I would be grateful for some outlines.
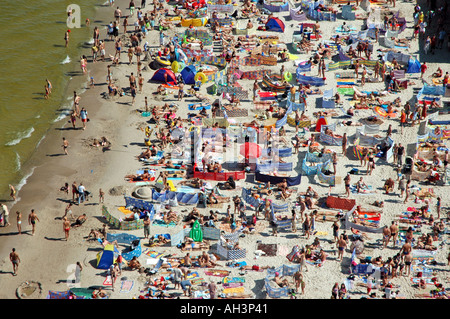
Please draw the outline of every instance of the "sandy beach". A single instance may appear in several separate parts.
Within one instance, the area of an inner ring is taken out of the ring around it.
[[[114,55],[114,41],[106,41],[106,60],[93,63],[91,51],[86,50],[88,76],[95,79],[95,87],[86,82],[79,105],[88,111],[89,119],[83,131],[80,118],[76,122],[76,129],[72,128],[69,117],[54,125],[23,169],[34,170],[18,193],[16,203],[8,202],[10,226],[0,228],[1,245],[0,250],[0,297],[4,299],[17,298],[16,289],[26,282],[40,283],[40,292],[22,298],[45,299],[49,291],[66,292],[72,285],[76,263],[80,262],[82,267],[80,287],[103,286],[110,299],[129,299],[147,296],[146,283],[149,278],[169,277],[170,271],[163,269],[154,276],[124,267],[116,282],[114,291],[105,282],[107,270],[97,269],[97,254],[103,250],[98,241],[86,239],[92,229],[101,229],[106,220],[102,215],[102,205],[117,219],[127,217],[118,208],[125,205],[124,195],[132,196],[137,186],[123,178],[145,168],[154,169],[157,177],[162,166],[146,166],[136,158],[145,149],[143,128],[149,125],[157,130],[142,114],[146,96],[150,106],[161,106],[169,102],[178,105],[176,115],[185,120],[190,112],[187,105],[199,101],[194,97],[186,97],[180,102],[177,98],[178,91],[169,89],[166,96],[153,94],[160,84],[149,81],[155,72],[149,66],[151,59],[143,60],[142,73],[145,80],[142,93],[137,93],[134,105],[128,89],[130,73],[138,74],[136,59],[129,66],[127,52],[136,19],[136,12],[130,19],[126,38],[121,24],[119,35],[123,40],[120,63],[111,67],[114,85],[125,89],[125,96],[105,98],[109,93],[106,76],[109,54]],[[239,246],[247,251],[245,257],[235,261],[262,267],[297,266],[286,258],[294,246],[305,247],[317,238],[328,259],[319,265],[308,263],[304,272],[305,293],[294,295],[299,299],[330,299],[334,283],[349,285],[346,297],[352,299],[369,298],[363,275],[349,282],[351,259],[350,241],[344,252],[343,261],[339,261],[332,228],[333,222],[316,219],[315,228],[308,240],[302,228],[302,222],[298,219],[296,232],[280,230],[275,237],[270,223],[260,215],[254,232],[239,237]],[[346,198],[343,179],[353,167],[360,171],[351,177],[353,184],[362,176],[374,192],[369,194],[349,194],[359,207],[382,211],[378,227],[388,226],[410,207],[420,208],[425,202],[414,202],[412,195],[407,203],[399,195],[397,176],[393,159],[375,158],[375,168],[371,175],[366,175],[366,169],[353,154],[354,137],[359,126],[337,125],[334,134],[341,137],[345,132],[349,138],[346,155],[342,155],[342,146],[319,143],[319,147],[337,153],[336,175],[340,181],[333,187],[320,183],[317,177],[302,174],[302,162],[309,148],[304,146],[283,161],[294,164],[290,176],[302,175],[300,184],[293,187],[294,193],[286,200],[280,199],[277,192],[267,197],[276,205],[287,203],[291,209],[298,196],[310,186],[318,193],[321,203],[329,196]],[[432,84],[432,73],[441,67],[444,74],[449,71],[447,42],[433,54],[424,54],[422,41],[411,39],[408,48],[398,49],[401,53],[410,54],[429,67],[421,80],[420,73],[405,73],[409,87],[380,97],[383,101],[401,100],[401,107],[395,108],[399,114],[407,100],[415,104],[417,92],[426,82]],[[244,277],[245,281],[234,298],[253,299],[268,299],[265,286],[267,271],[243,270],[227,265],[231,260],[220,259],[214,268],[192,267],[204,283],[217,282],[217,296],[223,292],[222,277],[206,274],[214,269],[227,270],[229,277]],[[272,13],[286,23],[284,32],[254,31],[257,36],[270,34],[278,37],[278,43],[285,45],[296,59],[290,59],[273,66],[241,66],[242,72],[266,69],[279,74],[281,65],[295,77],[290,83],[297,87],[295,60],[306,61],[313,55],[290,50],[294,31],[300,22],[291,19],[288,11]],[[68,194],[60,190],[63,184],[82,183],[92,195],[87,201],[72,207],[73,216],[87,215],[87,221],[79,227],[72,227],[67,242],[64,238],[62,215],[72,198],[71,187]],[[382,118],[377,135],[384,136],[391,125],[393,142],[405,145],[405,155],[411,157],[415,154],[420,125],[406,124],[402,134],[398,115],[394,118]],[[432,243],[438,248],[433,254],[434,263],[427,266],[448,295],[450,285],[448,259],[449,253],[448,232]],[[365,232],[364,249],[360,257],[380,257],[384,261],[400,252],[401,244],[393,247],[392,242],[383,250],[383,233]],[[449,231],[447,185],[431,185],[412,179],[411,188],[432,189],[433,195],[429,199],[430,212],[437,222],[436,199],[441,198],[441,216],[445,229]],[[435,287],[431,283],[424,289],[418,288],[411,275],[388,278],[399,298],[420,299]],[[124,16],[129,14],[129,1],[119,0],[111,7],[106,3],[98,8],[89,28],[100,27],[100,40],[107,39],[106,25],[113,20],[115,7],[120,7]],[[167,245],[150,247],[142,230],[121,230],[108,225],[108,232],[114,234],[125,233],[140,237],[142,251],[154,251],[162,256],[185,257],[186,251]],[[172,208],[181,220],[173,226],[153,223],[150,227],[150,234],[177,234],[187,226],[182,220],[194,207],[180,205]],[[339,13],[336,21],[319,21],[322,40],[329,40],[344,21],[359,31],[365,24],[363,19],[347,21],[340,18],[340,5],[333,4]],[[251,99],[254,80],[242,79],[237,82],[248,94],[249,98],[241,101],[239,107],[248,111],[248,117],[233,117],[237,125],[251,122],[258,113]],[[392,12],[398,12],[406,19],[407,27],[399,37],[410,39],[413,33],[414,1],[396,1],[396,7],[386,6]],[[236,181],[236,189],[219,191],[227,197],[242,196],[242,189],[257,186],[252,170],[244,179]],[[308,94],[306,98],[307,108],[304,115],[316,121],[314,113],[324,109],[315,107],[323,94]],[[326,117],[329,124],[340,123],[350,106],[351,96],[342,96],[344,113],[340,108],[334,109],[338,116]],[[160,50],[159,30],[151,30],[141,42],[142,47],[146,41],[150,49]],[[336,88],[340,79],[334,76],[339,71],[326,71],[325,85],[318,87],[322,92]],[[351,122],[360,123],[376,114],[372,108],[356,110]],[[387,91],[385,82],[367,83],[362,88],[358,80],[356,87],[359,91]],[[13,276],[9,255],[14,247],[21,260],[17,274]],[[227,203],[220,208],[198,206],[201,215],[208,216],[210,210],[219,211],[220,219],[226,215]],[[36,234],[32,236],[27,216],[33,208],[37,214]],[[291,147],[295,133],[294,125],[285,124],[287,147]],[[92,146],[93,140],[105,136],[111,143],[110,149]],[[393,194],[385,194],[382,186],[389,177],[396,181]],[[373,45],[372,60],[377,60],[385,47],[371,39]],[[138,259],[145,268],[151,268],[155,261],[144,252]],[[168,39],[185,31],[185,26],[163,31]],[[189,299],[169,282],[166,293]],[[200,93],[212,101],[219,97],[206,93],[212,82],[200,87]],[[272,247],[272,255],[259,255],[259,243]],[[432,224],[423,224],[421,234],[415,234],[416,244],[420,235],[432,233]],[[17,232],[16,211],[22,212],[22,235]],[[373,298],[385,297],[385,288],[372,288]],[[68,155],[63,155],[62,137],[69,141]],[[427,30],[427,34],[438,34],[435,21]],[[436,118],[441,121],[450,121],[450,116],[446,112]],[[319,67],[315,66],[306,75],[317,77]],[[76,80],[67,90],[81,92]],[[316,134],[312,125],[305,134],[306,139]],[[99,202],[99,188],[105,192],[104,204]],[[324,208],[318,205],[306,210],[307,214]],[[450,96],[440,96],[442,105],[450,102]],[[121,282],[131,283],[131,289],[121,289]],[[354,12],[358,15],[368,14],[359,6]],[[251,216],[255,210],[247,204],[246,215]],[[372,205],[376,201],[384,201],[384,207],[380,208]],[[295,288],[293,276],[287,276],[291,288]],[[147,3],[144,13],[153,9],[153,3]],[[163,4],[173,15],[173,5]],[[202,290],[205,286],[198,283],[193,290]],[[245,25],[248,19],[238,19],[239,25]],[[246,57],[248,52],[236,52],[239,57]],[[200,256],[202,251],[192,251],[191,256]],[[280,105],[287,105],[285,97],[280,99]],[[190,122],[183,122],[183,128],[190,128]],[[157,145],[158,139],[153,134],[151,140]],[[170,154],[173,144],[163,151]],[[311,41],[314,49],[321,42]],[[174,180],[175,187],[180,187],[180,180]],[[280,215],[291,216],[290,209]],[[261,24],[253,17],[255,28]],[[449,25],[446,21],[444,28],[449,33]],[[326,59],[327,66],[336,60]],[[213,187],[219,182],[208,180]],[[426,7],[425,1],[418,1],[422,7]],[[209,242],[215,248],[218,240]],[[192,173],[192,163],[186,163]],[[450,145],[445,138],[445,148]],[[212,248],[208,253],[217,254]],[[244,4],[240,1],[237,10]],[[347,236],[352,230],[346,229]],[[309,19],[305,23],[316,22]]]

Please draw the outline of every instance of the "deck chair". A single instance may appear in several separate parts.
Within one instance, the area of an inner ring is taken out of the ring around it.
[[[325,90],[323,95],[322,102],[322,107],[325,108],[335,108],[336,104],[334,99],[333,98],[333,89],[329,89],[331,90]]]
[[[161,258],[160,257],[157,263],[154,268],[150,270],[150,274],[152,274],[152,275],[157,273],[162,265],[163,263],[163,259]]]

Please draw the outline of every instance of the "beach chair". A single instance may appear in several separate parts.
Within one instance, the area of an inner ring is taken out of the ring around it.
[[[328,89],[330,90],[325,90],[323,95],[322,102],[322,107],[325,108],[335,108],[336,104],[334,99],[333,98],[333,89]]]
[[[163,259],[161,258],[160,258],[154,268],[150,270],[150,274],[154,275],[155,274],[158,272],[163,263]]]

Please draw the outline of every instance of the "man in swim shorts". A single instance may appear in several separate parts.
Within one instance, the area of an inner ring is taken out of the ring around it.
[[[18,267],[20,262],[21,262],[20,258],[16,252],[14,247],[13,249],[12,247],[12,252],[10,254],[10,261],[12,262],[13,270],[13,276],[16,276],[17,274]]]

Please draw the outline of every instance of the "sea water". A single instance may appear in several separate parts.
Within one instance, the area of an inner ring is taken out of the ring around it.
[[[0,193],[6,199],[4,194],[8,194],[8,184],[13,184],[18,189],[25,184],[33,169],[23,171],[24,164],[36,149],[52,125],[66,117],[71,112],[73,92],[67,92],[70,81],[78,80],[80,84],[88,81],[87,76],[82,73],[80,67],[80,56],[88,51],[92,45],[93,23],[98,22],[100,29],[104,28],[101,21],[94,21],[95,10],[105,5],[105,1],[91,0],[78,1],[74,0],[43,0],[37,1],[17,0],[15,1],[3,1],[0,5],[0,69],[2,73],[0,80]],[[75,3],[80,9],[80,28],[67,26],[67,7]],[[44,98],[46,79],[49,79],[53,87],[49,100]],[[69,47],[65,47],[64,33],[70,28]],[[91,26],[86,28],[85,19],[90,18]]]

